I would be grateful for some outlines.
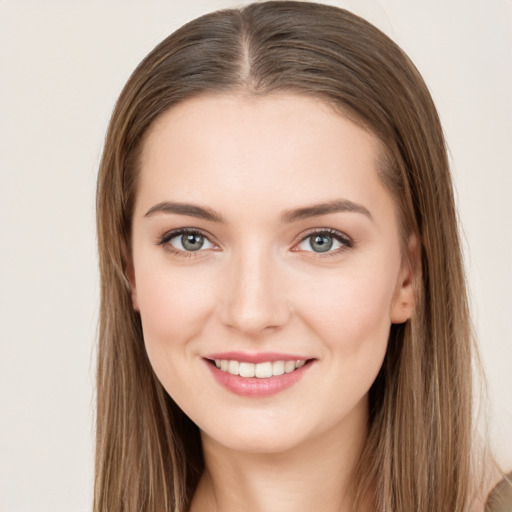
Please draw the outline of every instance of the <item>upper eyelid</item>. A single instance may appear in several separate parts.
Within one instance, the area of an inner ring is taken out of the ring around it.
[[[158,238],[157,242],[160,244],[167,243],[171,239],[177,236],[188,233],[199,234],[207,239],[212,243],[218,243],[211,239],[215,238],[210,234],[202,229],[196,228],[178,228],[176,229],[170,230],[166,232]]]
[[[170,242],[173,239],[188,233],[194,234],[198,234],[208,240],[215,251],[215,246],[218,246],[217,242],[213,241],[211,235],[198,228],[177,228],[168,231],[156,239],[156,245],[162,247],[165,251],[178,257],[188,257],[199,258],[205,251],[213,249],[211,247],[204,249],[202,248],[196,251],[190,251],[177,248],[173,246]]]
[[[332,228],[313,228],[310,230],[301,234],[301,238],[292,246],[291,251],[303,254],[312,255],[316,258],[322,258],[339,255],[344,252],[353,248],[356,246],[354,239],[342,232]],[[342,246],[334,250],[330,250],[323,252],[318,252],[306,250],[302,250],[299,248],[300,244],[315,234],[326,234],[336,239]]]
[[[339,239],[344,242],[349,242],[353,243],[353,238],[338,230],[331,228],[312,228],[300,234],[298,238],[298,243],[306,239],[315,234],[327,234]]]

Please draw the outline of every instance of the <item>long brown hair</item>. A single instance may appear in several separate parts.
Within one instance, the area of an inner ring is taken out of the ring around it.
[[[97,201],[97,222],[101,284],[101,301],[97,384],[97,437],[94,512],[186,512],[203,466],[198,429],[173,402],[155,377],[145,352],[139,315],[132,308],[130,285],[125,273],[130,256],[130,234],[140,152],[146,131],[158,116],[179,102],[198,95],[213,92],[265,95],[283,91],[318,97],[377,135],[384,147],[386,158],[378,172],[397,203],[403,234],[415,233],[420,242],[415,314],[408,323],[392,327],[385,362],[370,392],[370,421],[368,437],[355,482],[359,501],[372,488],[376,510],[397,512],[428,511],[468,511],[474,482],[471,472],[472,425],[472,356],[474,352],[452,186],[443,134],[435,107],[422,77],[402,50],[379,30],[357,16],[339,8],[303,2],[279,1],[253,4],[243,8],[210,13],[187,24],[160,43],[135,70],[120,95],[109,126],[98,178]]]

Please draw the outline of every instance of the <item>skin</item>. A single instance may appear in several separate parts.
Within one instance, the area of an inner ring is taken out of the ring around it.
[[[399,247],[399,225],[393,200],[376,173],[382,152],[377,138],[317,100],[289,93],[257,98],[233,95],[208,95],[183,102],[161,116],[151,127],[144,143],[132,231],[132,263],[128,271],[132,287],[134,308],[140,312],[147,352],[155,372],[167,391],[201,430],[206,469],[192,504],[191,511],[350,511],[351,478],[365,439],[368,416],[368,391],[379,370],[385,354],[390,324],[407,321],[414,309],[413,273]],[[235,395],[216,382],[203,359],[207,354],[229,351],[250,353],[273,352],[297,354],[313,360],[300,382],[265,399]],[[351,201],[368,211],[339,211],[283,223],[283,212],[342,199]],[[225,223],[177,213],[149,210],[165,201],[200,205],[218,213]],[[161,243],[166,232],[190,227],[207,235],[200,251],[180,251],[180,235]],[[351,242],[336,242],[328,253],[314,252],[309,235],[326,229],[335,230]]]

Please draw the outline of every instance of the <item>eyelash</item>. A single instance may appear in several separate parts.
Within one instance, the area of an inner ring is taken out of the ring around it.
[[[327,235],[340,243],[341,247],[335,250],[329,250],[324,253],[312,251],[303,251],[306,252],[315,254],[315,257],[327,257],[339,255],[349,249],[352,249],[355,245],[355,241],[343,233],[333,229],[327,228],[322,229],[315,229],[311,230],[306,233],[301,235],[300,241],[293,246],[296,247],[309,238],[315,236]],[[295,248],[296,253],[300,251]]]
[[[355,246],[354,240],[343,233],[333,229],[327,228],[323,229],[315,229],[303,234],[298,242],[293,246],[295,247],[315,235],[319,236],[324,235],[328,235],[343,245],[334,251],[327,251],[324,253],[312,251],[303,251],[312,253],[319,257],[325,257],[337,255]],[[184,251],[173,247],[169,242],[174,238],[188,234],[199,235],[203,237],[211,243],[209,235],[198,229],[186,228],[182,228],[165,233],[162,237],[157,240],[157,245],[162,246],[169,253],[184,258],[197,257],[201,250],[193,251]],[[299,252],[299,249],[291,249],[295,252]]]
[[[182,228],[165,233],[157,242],[157,245],[163,246],[166,251],[171,254],[181,257],[189,258],[192,257],[197,257],[201,250],[195,251],[184,251],[174,248],[169,242],[174,238],[185,235],[189,234],[196,235],[200,235],[210,242],[210,236],[200,230],[196,229],[188,228]]]

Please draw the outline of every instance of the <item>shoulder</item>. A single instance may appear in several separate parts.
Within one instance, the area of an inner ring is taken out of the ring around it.
[[[494,487],[488,495],[485,507],[485,512],[512,512],[512,471],[503,477]]]

